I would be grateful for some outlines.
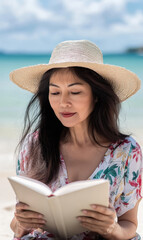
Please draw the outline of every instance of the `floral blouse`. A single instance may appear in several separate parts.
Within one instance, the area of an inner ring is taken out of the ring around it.
[[[141,177],[143,168],[143,161],[142,156],[141,149],[137,142],[131,137],[127,137],[125,140],[112,143],[106,152],[103,159],[100,163],[98,167],[94,170],[89,179],[97,179],[101,178],[108,179],[110,183],[110,202],[114,207],[116,211],[118,217],[122,215],[133,208],[136,204],[139,199],[142,198],[141,193],[141,189],[142,181]],[[54,191],[68,183],[68,177],[65,162],[61,153],[60,158],[60,167],[58,179],[48,186]],[[17,167],[17,174],[24,173],[25,169],[25,163],[28,159],[27,155],[28,151],[29,139],[31,138],[31,134],[26,140],[21,151],[18,162]],[[53,240],[54,236],[50,233],[45,231],[46,232],[41,233],[35,230],[27,235],[22,237],[21,240],[38,239],[44,239]],[[95,234],[87,231],[69,238],[69,240],[90,240],[95,239]],[[138,234],[131,240],[137,240],[141,239]],[[37,138],[37,134],[34,134],[34,138]],[[97,239],[103,239],[101,236]],[[19,240],[18,238],[14,238],[14,240]]]

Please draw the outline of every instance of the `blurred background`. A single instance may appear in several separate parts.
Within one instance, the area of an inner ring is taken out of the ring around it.
[[[87,39],[97,44],[103,53],[104,59],[104,63],[119,65],[128,69],[136,73],[143,83],[143,0],[52,0],[0,0],[0,167],[0,176],[8,176],[15,173],[15,156],[14,151],[19,140],[22,131],[24,115],[26,107],[32,95],[31,93],[21,89],[9,80],[9,73],[13,70],[22,67],[43,63],[48,63],[52,50],[59,42],[67,40],[83,39]],[[122,108],[120,116],[120,126],[123,131],[127,133],[132,133],[134,138],[143,146],[143,86],[137,93],[122,104]],[[13,193],[5,178],[0,178],[0,190],[1,194],[0,201],[0,227],[1,225],[0,235],[3,240],[7,240],[12,238],[12,232],[10,232],[9,224],[13,214],[13,207],[15,202]],[[139,232],[143,234],[142,222],[140,220]],[[139,211],[140,217],[143,215]]]

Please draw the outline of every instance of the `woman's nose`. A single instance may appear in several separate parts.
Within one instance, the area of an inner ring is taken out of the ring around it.
[[[62,95],[61,94],[60,104],[62,107],[71,106],[71,103],[68,95],[66,94]]]

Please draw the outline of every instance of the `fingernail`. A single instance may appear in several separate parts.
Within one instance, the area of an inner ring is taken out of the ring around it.
[[[41,214],[38,215],[39,218],[43,218],[45,216]]]
[[[24,205],[23,208],[25,209],[29,208],[29,205]]]
[[[81,220],[81,217],[77,217],[78,220]]]
[[[42,220],[42,223],[46,224],[47,221],[46,220]]]
[[[86,214],[87,214],[87,211],[86,210],[82,210],[83,213]]]
[[[96,209],[96,205],[91,204],[93,205],[90,206],[94,209]]]

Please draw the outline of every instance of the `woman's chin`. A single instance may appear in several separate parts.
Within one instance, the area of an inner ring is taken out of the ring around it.
[[[65,123],[61,122],[63,126],[70,128],[70,127],[74,127],[75,125],[76,124],[69,123]]]
[[[78,122],[72,121],[67,120],[59,119],[63,126],[67,127],[71,128],[69,127],[74,127],[77,123]]]

